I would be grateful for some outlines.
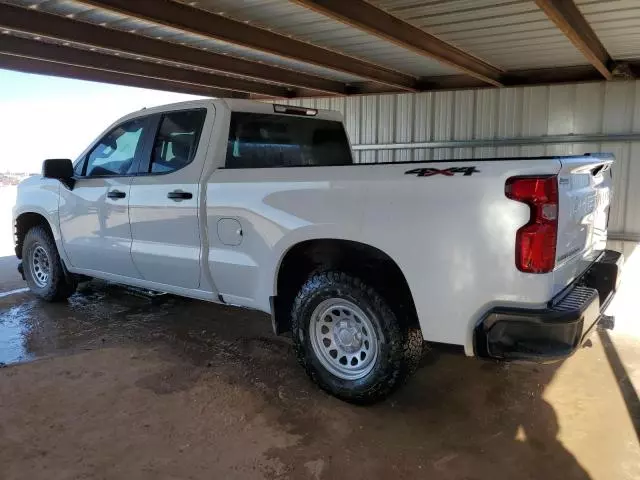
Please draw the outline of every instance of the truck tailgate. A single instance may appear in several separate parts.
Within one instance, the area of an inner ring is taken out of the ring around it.
[[[560,291],[586,270],[589,266],[606,247],[609,209],[611,198],[612,178],[611,167],[614,160],[611,155],[598,154],[598,155],[560,159],[562,166],[558,176],[559,209],[558,214],[558,233],[556,253],[556,267],[554,271],[554,294]]]

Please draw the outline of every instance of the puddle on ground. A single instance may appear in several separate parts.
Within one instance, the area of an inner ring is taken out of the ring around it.
[[[21,321],[24,317],[24,305],[10,308],[7,312],[0,313],[0,365],[4,365],[17,362],[30,360],[35,357],[32,353],[28,352],[25,346],[25,339],[29,337],[28,325]]]
[[[83,285],[67,302],[49,303],[41,301],[28,292],[0,298],[0,364],[9,364],[67,351],[90,349],[129,342],[147,342],[164,339],[186,353],[193,354],[196,360],[204,362],[216,355],[228,355],[233,349],[237,352],[250,344],[259,349],[261,340],[279,349],[281,340],[285,342],[283,349],[289,349],[285,340],[270,337],[270,321],[264,314],[168,295],[152,296],[141,291],[102,282],[94,281]]]

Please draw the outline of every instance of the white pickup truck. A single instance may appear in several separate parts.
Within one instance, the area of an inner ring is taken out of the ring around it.
[[[373,402],[387,395],[413,370],[425,340],[461,346],[467,355],[499,359],[548,360],[570,355],[599,321],[610,328],[614,320],[601,314],[617,287],[622,255],[605,250],[613,158],[606,155],[559,157],[482,159],[378,164],[355,164],[340,116],[334,112],[240,100],[204,100],[141,110],[116,121],[75,160],[46,159],[42,174],[20,183],[14,214],[16,250],[26,282],[35,294],[47,300],[62,300],[74,293],[78,280],[89,277],[215,302],[246,307],[271,313],[275,334],[291,332],[298,359],[315,382],[338,398],[357,403]]]

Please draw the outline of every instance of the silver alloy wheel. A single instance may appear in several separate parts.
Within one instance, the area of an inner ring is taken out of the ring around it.
[[[377,359],[379,348],[378,336],[371,321],[363,311],[353,303],[347,300],[338,298],[331,298],[320,303],[312,313],[309,330],[312,347],[316,356],[323,366],[334,375],[345,380],[357,380],[366,376],[373,368]]]
[[[36,244],[32,251],[29,264],[32,278],[38,287],[43,288],[47,286],[50,277],[51,269],[49,257],[44,247],[40,245]]]

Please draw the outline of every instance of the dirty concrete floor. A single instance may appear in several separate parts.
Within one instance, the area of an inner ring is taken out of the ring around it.
[[[269,319],[265,315],[169,296],[151,300],[121,287],[95,282],[87,284],[65,304],[45,304],[23,290],[0,298],[0,360],[8,364],[0,370],[0,479],[27,479],[344,479],[575,479],[622,480],[640,478],[640,408],[636,392],[640,384],[640,332],[636,322],[639,307],[640,252],[613,308],[622,327],[619,333],[598,332],[592,336],[592,344],[564,362],[552,365],[499,364],[467,358],[449,349],[435,348],[426,356],[416,376],[389,400],[371,407],[353,407],[316,390],[296,364],[289,339],[272,336]],[[13,259],[1,258],[0,293],[24,287],[23,283],[5,268]],[[627,246],[627,257],[635,246]]]

